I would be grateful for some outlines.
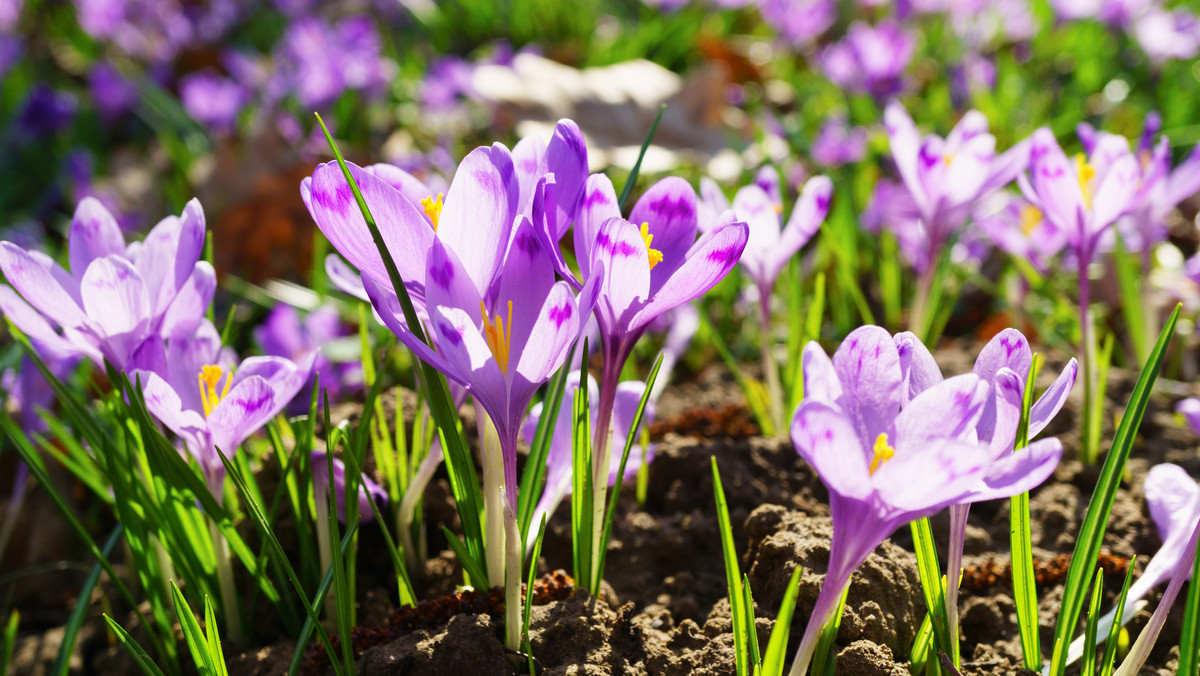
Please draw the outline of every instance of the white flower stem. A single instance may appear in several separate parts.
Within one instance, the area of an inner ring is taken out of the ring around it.
[[[505,604],[506,648],[515,651],[520,649],[522,638],[522,602],[521,591],[522,549],[516,515],[502,489],[501,494],[504,511],[504,526],[506,546],[505,589]],[[530,564],[536,566],[536,561]]]
[[[221,604],[226,620],[226,630],[231,642],[239,645],[243,643],[243,633],[237,601],[237,595],[231,561],[231,554],[228,542],[220,530],[215,521],[210,518],[209,523],[210,536],[212,540],[218,578],[219,589],[221,596]]]
[[[503,586],[505,582],[504,570],[506,537],[505,533],[504,464],[501,446],[496,427],[481,406],[475,405],[481,450],[482,479],[485,517],[485,553],[488,579],[486,583],[488,587]],[[472,580],[472,585],[480,585],[486,582]]]

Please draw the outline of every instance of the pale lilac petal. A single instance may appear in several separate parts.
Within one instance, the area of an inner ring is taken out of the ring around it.
[[[534,230],[544,250],[548,255],[556,273],[578,290],[581,285],[574,272],[569,268],[558,244],[561,238],[560,226],[555,220],[560,217],[560,210],[558,206],[559,187],[552,175],[545,175],[538,180],[533,192],[532,219]],[[582,259],[579,264],[584,265]]]
[[[1042,431],[1064,406],[1076,380],[1078,364],[1073,357],[1052,384],[1031,407],[1028,434],[1028,439],[1033,439]]]
[[[87,321],[83,310],[49,268],[25,250],[9,242],[0,242],[0,269],[9,283],[16,289],[29,305],[60,326],[73,328],[82,325]]]
[[[544,139],[536,134],[521,139],[512,149],[512,159],[520,191],[518,213],[527,215],[531,213],[534,189],[539,179],[546,173],[545,160],[546,144]]]
[[[512,355],[523,355],[527,350],[526,345],[543,311],[543,304],[555,283],[552,265],[530,222],[521,215],[502,269],[493,314],[503,314],[509,334]],[[511,325],[508,313],[507,304],[512,301]]]
[[[438,238],[455,251],[481,296],[486,294],[494,279],[509,242],[519,200],[519,189],[511,155],[502,144],[475,149],[460,163],[445,199],[438,226]]]
[[[783,231],[767,267],[767,276],[772,279],[776,279],[784,267],[796,254],[816,233],[828,214],[832,197],[833,184],[826,176],[816,176],[807,181]]]
[[[1169,463],[1162,463],[1151,468],[1144,479],[1144,492],[1150,514],[1161,538],[1165,541],[1181,532],[1190,532],[1190,528],[1194,525],[1196,504],[1200,497],[1200,486],[1182,467]]]
[[[112,214],[94,197],[85,197],[78,205],[73,216],[68,237],[69,254],[71,271],[80,278],[90,262],[94,259],[110,255],[125,255],[125,242],[120,228]]]
[[[1176,406],[1176,411],[1182,415],[1194,433],[1200,435],[1200,398],[1190,397],[1180,401]]]
[[[1130,209],[1133,199],[1137,192],[1140,174],[1136,158],[1127,153],[1114,161],[1102,178],[1097,177],[1092,211],[1093,215],[1093,231],[1097,232],[1105,228]]]
[[[256,375],[243,380],[221,399],[207,419],[208,428],[212,436],[214,446],[227,456],[231,456],[247,438],[263,426],[287,404],[290,399],[277,398],[266,380]]]
[[[68,338],[59,335],[45,319],[44,314],[36,310],[28,304],[8,285],[0,285],[0,313],[6,317],[35,343],[45,347],[50,352],[63,354],[82,353],[98,362],[102,361],[102,357],[92,344],[71,342]]]
[[[511,421],[507,405],[509,398],[505,374],[500,369],[475,319],[459,308],[449,307],[439,307],[431,310],[431,322],[433,331],[436,336],[439,353],[468,390],[488,412],[498,427]],[[525,414],[522,408],[520,415]]]
[[[132,350],[147,334],[153,307],[147,287],[133,264],[120,256],[109,256],[92,261],[84,274],[80,287],[84,310],[105,338],[105,353],[118,369],[123,368]]]
[[[311,456],[312,479],[314,488],[314,495],[318,499],[326,499],[330,485],[329,468],[333,467],[333,479],[334,501],[338,519],[344,523],[346,519],[346,483],[344,462],[336,456],[331,458],[323,451],[314,451]],[[357,514],[361,523],[369,523],[375,518],[371,503],[373,502],[382,509],[387,503],[387,492],[367,475],[363,473],[359,475],[358,486]]]
[[[353,266],[380,284],[390,285],[389,276],[349,185],[336,161],[318,166],[313,174],[311,184],[310,212],[314,220],[336,250]],[[423,213],[397,191],[381,179],[352,164],[348,164],[351,174],[359,188],[405,285],[410,288],[420,288],[425,276],[425,263],[429,248],[435,236]]]
[[[754,183],[765,192],[770,200],[775,204],[782,204],[783,199],[782,194],[779,173],[774,166],[768,164],[761,167],[755,176]]]
[[[986,448],[973,443],[966,443],[944,438],[935,438],[914,448],[899,449],[891,459],[881,463],[871,479],[883,503],[892,509],[904,513],[905,521],[932,515],[949,505],[959,502],[983,477],[990,458]]]
[[[240,364],[233,376],[232,387],[236,388],[242,381],[254,377],[259,377],[266,381],[275,395],[276,402],[282,406],[268,417],[276,414],[299,393],[300,389],[312,374],[317,353],[313,352],[295,362],[282,357],[272,356],[257,356],[249,357]]]
[[[390,164],[380,163],[362,168],[368,173],[377,177],[397,191],[419,210],[423,199],[430,198],[436,198],[437,194],[422,181],[403,169]],[[429,220],[427,214],[425,219]]]
[[[179,396],[183,407],[187,410],[202,412],[203,408],[198,378],[204,366],[214,365],[226,370],[232,369],[236,362],[235,357],[231,350],[222,348],[220,336],[215,327],[206,320],[200,323],[193,333],[173,336],[167,342],[167,366],[166,377]]]
[[[605,174],[593,174],[587,179],[580,201],[574,228],[574,244],[576,257],[580,268],[582,279],[586,281],[591,273],[591,262],[594,257],[594,248],[596,239],[606,221],[611,218],[619,218],[621,215],[616,194],[610,179]]]
[[[588,177],[588,164],[586,144],[581,131],[576,123],[568,119],[562,119],[557,124],[552,137],[546,148],[545,161],[548,172],[554,175],[556,183],[559,187],[556,204],[559,211],[557,221],[559,229],[555,241],[562,237],[573,220]]]
[[[981,195],[988,194],[1007,185],[1023,173],[1029,166],[1032,143],[1031,138],[1026,138],[994,158],[990,165],[988,177],[980,191]]]
[[[895,418],[895,435],[893,443],[898,453],[919,447],[934,439],[956,439],[974,444],[977,440],[975,429],[990,395],[990,386],[972,373],[952,377],[916,396]]]
[[[400,304],[395,292],[376,283],[365,275],[362,280],[366,292],[376,313],[386,326],[411,350],[422,360],[452,380],[465,387],[468,385],[466,375],[461,373],[440,354],[436,352],[427,344],[416,337],[408,327]]]
[[[936,361],[925,345],[911,332],[897,333],[894,339],[898,350],[903,381],[902,390],[902,405],[906,405],[915,397],[926,390],[940,383],[944,380]]]
[[[791,438],[799,454],[812,466],[831,492],[849,498],[864,498],[871,492],[871,476],[869,472],[868,449],[863,448],[852,424],[841,412],[822,401],[806,400],[799,406],[791,425]]]
[[[522,348],[516,371],[531,383],[540,384],[562,365],[567,353],[580,330],[580,317],[576,304],[576,300],[568,285],[561,281],[554,284],[547,295],[528,337]]]
[[[428,254],[427,267],[424,277],[427,310],[432,317],[434,307],[452,307],[461,309],[477,319],[475,325],[478,329],[482,320],[481,302],[484,298],[478,291],[468,272],[458,257],[457,252],[436,239],[432,244]]]
[[[731,205],[718,184],[712,179],[706,176],[700,179],[699,201],[697,207],[698,229],[703,234],[712,230],[719,215],[729,210]]]
[[[176,294],[188,281],[202,253],[206,232],[205,218],[201,205],[195,198],[185,205],[182,216],[165,218],[156,225],[142,242],[133,260],[152,300],[152,308],[155,315],[165,312],[167,307]]]
[[[687,256],[683,264],[655,291],[651,300],[637,315],[631,325],[631,329],[641,328],[663,312],[694,299],[705,293],[723,279],[738,262],[745,247],[748,235],[746,223],[736,222],[716,229],[700,238]]]
[[[1085,233],[1079,232],[1083,224],[1079,221],[1083,212],[1083,196],[1073,167],[1059,146],[1051,131],[1045,127],[1033,132],[1030,165],[1030,184],[1033,192],[1040,200],[1038,206],[1053,224],[1073,235],[1073,241],[1079,242]]]
[[[154,417],[191,446],[194,452],[200,452],[207,432],[207,425],[203,415],[195,411],[182,408],[179,396],[158,374],[142,371],[136,371],[129,376],[135,384],[140,380],[147,409]]]
[[[1020,331],[1008,327],[996,335],[983,347],[974,365],[973,372],[983,380],[990,380],[999,369],[1007,367],[1018,374],[1028,374],[1032,361],[1032,353],[1027,340]]]
[[[1186,159],[1172,171],[1166,181],[1165,200],[1167,204],[1176,205],[1200,191],[1200,144],[1198,144]]]
[[[1014,448],[1016,435],[1020,422],[1023,404],[1024,382],[1016,372],[1007,368],[1002,368],[993,375],[991,382],[994,393],[976,427],[979,441],[987,444],[997,454],[1010,451]]]
[[[963,498],[963,502],[978,502],[1006,498],[1029,491],[1040,485],[1051,475],[1061,459],[1063,450],[1061,442],[1056,437],[1036,441],[1025,447],[1010,453],[1006,453],[990,464],[979,485]]]
[[[987,119],[979,110],[968,110],[946,137],[947,145],[955,152],[977,139],[988,134],[989,127]]]
[[[891,335],[878,326],[863,326],[853,331],[842,341],[832,360],[844,393],[839,403],[856,430],[863,446],[871,448],[880,434],[889,432],[900,408],[902,397],[902,379],[898,351]]]
[[[207,261],[200,261],[196,265],[188,280],[174,297],[161,318],[159,333],[165,337],[180,333],[192,332],[204,318],[216,288],[215,271]]]
[[[995,153],[995,138],[988,133],[973,138],[951,155],[948,163],[944,162],[947,181],[945,191],[951,204],[965,204],[978,197],[987,181]]]
[[[650,274],[648,254],[644,241],[637,226],[620,218],[611,218],[603,225],[596,238],[592,252],[591,269],[602,271],[603,279],[600,286],[596,309],[601,322],[611,328],[630,324],[634,313],[641,308],[650,292]]]
[[[918,158],[922,142],[914,122],[902,105],[893,100],[886,108],[884,116],[884,124],[888,137],[893,159],[902,178],[921,210],[925,210],[926,204],[924,192],[919,190],[920,182],[918,175]]]
[[[748,227],[748,237],[746,247],[740,260],[740,264],[749,277],[761,288],[770,288],[774,279],[768,276],[769,263],[779,245],[780,233],[780,220],[774,204],[765,191],[757,185],[751,184],[740,189],[735,196],[732,209],[737,219],[746,223]]]
[[[689,250],[696,240],[697,226],[697,200],[695,192],[691,185],[680,177],[667,177],[654,184],[639,199],[632,210],[630,221],[639,228],[644,223],[648,223],[648,231],[653,237],[651,247],[663,253],[663,260],[651,272],[651,289],[659,289],[684,263]]]
[[[364,301],[370,302],[359,274],[347,265],[338,254],[332,253],[325,258],[325,271],[332,284],[340,290],[347,294]],[[414,298],[412,302],[416,303],[418,299]]]
[[[843,390],[833,363],[816,341],[809,341],[803,351],[802,361],[804,384],[804,401],[821,401],[831,405],[837,405],[843,394]]]

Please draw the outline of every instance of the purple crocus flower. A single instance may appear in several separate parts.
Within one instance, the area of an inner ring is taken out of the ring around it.
[[[734,215],[748,225],[748,239],[740,261],[741,266],[758,288],[765,322],[769,321],[768,303],[776,279],[786,264],[815,233],[827,215],[832,195],[832,182],[823,175],[811,179],[806,183],[785,227],[781,230],[780,215],[782,204],[773,200],[762,188],[755,184],[741,188],[735,196],[732,208]]]
[[[1062,456],[1062,443],[1053,438],[1037,440],[1014,452],[1015,438],[1020,420],[1024,391],[1032,361],[1032,354],[1027,340],[1019,331],[1010,328],[1000,332],[982,349],[974,365],[973,373],[990,386],[992,393],[975,424],[973,433],[959,438],[984,445],[991,451],[986,473],[975,490],[949,506],[950,532],[947,565],[947,579],[956,580],[960,577],[968,514],[971,503],[1010,497],[1026,492],[1040,484],[1053,472]],[[913,333],[905,332],[895,337],[905,384],[901,399],[906,403],[944,380],[931,353]],[[1055,381],[1030,408],[1027,438],[1032,440],[1043,430],[1062,408],[1075,382],[1078,365],[1072,358]],[[947,585],[946,606],[951,630],[956,640],[958,629],[957,612],[958,584]]]
[[[931,386],[906,402],[905,368],[893,337],[883,328],[868,326],[854,330],[842,343],[831,360],[814,341],[806,346],[803,359],[806,398],[796,411],[790,434],[799,453],[815,470],[828,489],[833,528],[827,573],[791,670],[794,675],[806,674],[822,627],[829,621],[854,570],[897,528],[975,495],[989,476],[995,453],[972,438],[991,396],[989,384],[975,374],[957,376]]]
[[[239,113],[249,98],[249,93],[233,80],[211,71],[201,71],[184,77],[180,83],[180,98],[183,106],[190,116],[216,134],[226,135],[235,132]]]
[[[1148,562],[1142,574],[1131,586],[1127,593],[1126,602],[1119,624],[1123,627],[1136,614],[1139,604],[1153,589],[1170,579],[1183,557],[1190,538],[1200,524],[1200,488],[1182,467],[1168,462],[1151,467],[1144,480],[1144,492],[1150,514],[1162,541],[1160,549]],[[1098,620],[1097,640],[1107,635],[1115,619],[1115,608]],[[1084,637],[1072,642],[1068,652],[1068,664],[1079,659],[1083,655]],[[1200,401],[1191,398],[1190,413],[1200,412]],[[1187,578],[1191,577],[1191,566],[1187,567]],[[1180,410],[1184,408],[1181,401]]]
[[[138,99],[138,93],[134,84],[124,78],[116,68],[109,63],[102,61],[93,66],[88,75],[88,84],[92,100],[103,118],[110,123],[133,107]]]
[[[556,415],[547,460],[545,487],[534,511],[531,523],[537,525],[544,516],[548,520],[565,497],[571,494],[573,471],[573,402],[580,383],[580,371],[573,371],[569,375],[561,406]],[[638,381],[624,381],[618,385],[613,412],[613,440],[607,485],[612,486],[618,479],[617,473],[629,430],[641,399],[645,391],[645,383]],[[531,410],[522,430],[522,435],[527,443],[532,443],[541,417],[545,412],[542,403],[537,403]],[[625,469],[625,479],[634,478],[643,462],[643,451],[641,445],[634,442]],[[591,422],[595,425],[598,386],[590,374],[587,378]],[[647,403],[642,422],[642,427],[648,427],[654,420],[654,402],[652,398]],[[526,547],[531,547],[538,534],[535,528],[530,528]],[[654,445],[650,444],[644,455],[646,463],[653,461]]]
[[[794,47],[805,47],[833,25],[837,17],[837,4],[835,0],[753,0],[758,7],[764,21],[778,32],[780,38]]]
[[[23,42],[18,38],[4,35],[0,35],[0,76],[6,74],[11,67],[20,59],[23,51]]]
[[[215,289],[215,274],[210,264],[199,260],[205,233],[204,213],[196,199],[187,204],[181,217],[169,217],[160,222],[143,241],[126,245],[116,220],[97,200],[88,198],[80,202],[72,221],[68,239],[70,273],[40,251],[27,251],[9,242],[0,242],[0,269],[24,302],[12,296],[4,309],[12,321],[32,338],[47,343],[65,340],[99,364],[106,359],[119,369],[155,362],[154,356],[163,350],[162,338],[193,331],[202,317]],[[46,319],[38,323],[31,319],[39,312]]]
[[[860,127],[849,127],[844,117],[831,117],[823,125],[813,141],[811,152],[813,160],[824,167],[832,168],[859,161],[866,155],[867,131]]]
[[[858,21],[851,24],[844,39],[822,50],[819,59],[821,70],[832,82],[852,92],[869,94],[880,101],[899,94],[905,87],[903,74],[911,59],[915,48],[915,39],[898,21],[884,20],[874,27]]]
[[[368,523],[376,519],[369,502],[374,502],[382,512],[388,501],[387,492],[366,474],[361,474],[358,489],[358,504],[357,513],[362,523]],[[329,465],[327,454],[322,451],[314,451],[311,455],[311,465],[315,499],[322,505],[330,488]],[[346,503],[345,494],[346,488],[345,465],[341,458],[335,456],[332,461],[333,469],[333,486],[338,519],[344,524],[346,520]]]
[[[332,342],[353,335],[345,327],[336,309],[331,306],[321,306],[311,311],[302,320],[296,307],[280,302],[268,315],[263,324],[254,330],[254,337],[265,355],[282,357],[298,362],[311,354],[315,356],[313,375],[286,409],[295,416],[309,411],[313,382],[317,380],[330,400],[336,402],[363,385],[361,363],[357,361],[335,363],[323,352],[323,348]],[[317,406],[323,406],[325,397],[320,395]]]
[[[700,234],[706,234],[717,224],[720,217],[731,208],[731,204],[718,184],[712,179],[706,176],[700,178],[700,184],[699,198],[697,204],[697,224]]]
[[[20,131],[20,136],[23,140],[32,141],[60,133],[72,124],[78,106],[75,96],[66,92],[61,92],[44,83],[37,83],[31,90],[16,118],[15,124]]]
[[[1153,63],[1160,64],[1172,59],[1186,60],[1195,58],[1200,51],[1200,16],[1181,8],[1171,9],[1160,7],[1148,7],[1142,14],[1132,21],[1129,27],[1130,34],[1139,44]]]
[[[231,353],[221,347],[219,338],[211,324],[205,320],[194,335],[179,335],[168,341],[166,365],[157,372],[138,370],[130,376],[142,385],[147,409],[163,424],[180,438],[202,469],[209,489],[217,499],[221,498],[226,471],[216,449],[229,456],[250,436],[283,410],[299,391],[312,372],[315,355],[311,355],[297,363],[278,357],[250,357],[234,368]]]
[[[1047,273],[1053,260],[1066,246],[1066,239],[1064,234],[1042,216],[1041,211],[1019,196],[1008,192],[999,192],[980,203],[980,210],[986,215],[977,215],[974,219],[980,231],[999,248],[1011,256],[1022,258],[1027,261],[1040,273]]]

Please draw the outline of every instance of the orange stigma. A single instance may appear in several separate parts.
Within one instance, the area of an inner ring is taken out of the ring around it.
[[[508,300],[507,307],[508,312],[507,321],[499,314],[496,315],[494,322],[489,319],[485,305],[481,300],[480,306],[484,325],[484,335],[488,345],[502,373],[507,374],[509,359],[513,302]]]
[[[640,232],[646,246],[648,253],[649,268],[652,269],[663,260],[663,256],[662,252],[651,247],[654,236],[649,233],[648,227],[648,223],[644,222],[641,226]]]
[[[443,193],[438,193],[436,199],[431,195],[422,199],[420,204],[423,208],[425,213],[430,219],[435,233],[438,227],[440,215],[444,205],[443,200]]]
[[[228,395],[232,380],[232,371],[228,374],[223,390],[218,394],[217,387],[224,373],[220,366],[214,365],[206,365],[201,368],[198,380],[205,417],[209,416],[223,398]]]

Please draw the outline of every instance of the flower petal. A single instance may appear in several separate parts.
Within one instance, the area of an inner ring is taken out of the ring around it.
[[[839,404],[858,433],[862,446],[870,448],[880,434],[890,432],[900,408],[902,397],[902,377],[898,351],[891,335],[885,330],[876,326],[865,326],[854,330],[844,339],[833,357],[832,362],[843,390]]]
[[[783,231],[773,254],[770,258],[766,272],[769,278],[775,279],[786,264],[815,234],[827,216],[831,204],[833,184],[826,176],[816,176],[807,181]]]
[[[390,285],[388,273],[348,183],[336,161],[317,166],[309,185],[311,192],[309,207],[312,217],[333,246],[350,264],[379,283]],[[355,165],[348,163],[349,170],[360,190],[405,285],[420,290],[424,279],[426,258],[435,234],[422,212],[383,180]]]
[[[0,314],[6,317],[33,341],[40,352],[64,356],[83,353],[98,362],[102,361],[102,357],[94,345],[83,341],[75,342],[68,337],[59,335],[51,324],[47,322],[43,314],[29,305],[8,285],[0,285]]]
[[[592,251],[591,268],[603,276],[598,292],[596,310],[602,325],[609,329],[617,330],[632,329],[632,317],[643,305],[649,294],[650,272],[647,248],[637,226],[620,218],[611,218],[603,224],[596,237]]]
[[[152,301],[152,311],[156,316],[164,312],[176,294],[188,281],[201,255],[206,234],[205,216],[198,200],[192,199],[186,204],[180,217],[167,217],[155,226],[142,242],[132,259]]]
[[[698,227],[701,233],[706,233],[712,230],[718,216],[731,208],[729,201],[725,196],[720,187],[713,179],[706,176],[700,179],[699,201],[697,210],[698,216]]]
[[[1020,423],[1023,401],[1023,393],[1025,384],[1014,371],[1005,367],[995,373],[991,382],[993,391],[993,396],[976,426],[979,442],[987,444],[997,454],[1011,451],[1015,445],[1015,439]]]
[[[68,328],[78,327],[87,321],[84,311],[53,273],[52,269],[20,247],[8,242],[0,242],[0,269],[9,283],[16,289],[28,304],[58,325]]]
[[[895,434],[893,444],[899,455],[924,445],[936,439],[954,439],[973,443],[977,440],[975,429],[990,394],[990,386],[972,373],[952,377],[918,395],[895,417]]]
[[[565,282],[559,281],[551,287],[523,346],[522,344],[516,371],[536,387],[562,365],[573,342],[579,334],[581,320],[573,293]]]
[[[757,285],[769,289],[775,279],[768,276],[769,263],[779,244],[780,234],[780,220],[774,204],[764,190],[757,185],[751,184],[742,188],[736,193],[732,209],[737,219],[748,224],[748,237],[745,249],[739,262],[745,272]]]
[[[894,337],[899,356],[903,382],[901,393],[901,406],[906,406],[915,397],[929,388],[941,383],[944,379],[936,361],[925,345],[911,332],[901,332]]]
[[[206,420],[212,436],[214,446],[227,456],[231,456],[244,441],[263,426],[287,404],[290,398],[276,397],[269,383],[262,377],[252,376],[242,380],[217,404]]]
[[[574,219],[588,176],[588,163],[586,143],[581,131],[576,123],[568,119],[562,119],[557,124],[552,137],[546,148],[545,158],[546,170],[554,175],[556,183],[559,187],[556,204],[559,211],[556,221],[558,225],[555,242],[562,237]]]
[[[396,293],[389,287],[385,288],[364,275],[362,279],[365,290],[378,317],[398,338],[422,360],[452,380],[465,387],[467,383],[466,377],[453,366],[441,355],[420,339],[409,329]],[[433,339],[437,338],[435,333]]]
[[[368,173],[377,177],[400,193],[404,197],[415,207],[420,208],[422,200],[429,197],[436,198],[436,193],[422,181],[403,169],[390,164],[380,163],[362,168]],[[428,214],[426,220],[429,221]]]
[[[512,355],[523,355],[526,350],[526,344],[542,312],[544,302],[555,283],[552,264],[528,219],[520,216],[500,276],[495,305],[492,309],[493,315],[498,313],[505,316],[506,327],[510,335],[509,344]],[[511,300],[513,308],[510,323],[506,306]]]
[[[1041,484],[1051,475],[1061,459],[1063,450],[1061,442],[1056,437],[1036,441],[1021,449],[1002,455],[988,467],[979,484],[961,501],[970,503],[1006,498],[1029,491]]]
[[[696,241],[697,225],[697,199],[693,187],[680,177],[667,177],[654,184],[639,199],[632,210],[630,221],[639,228],[644,223],[648,223],[648,231],[653,237],[652,248],[661,251],[664,259],[651,271],[651,289],[659,288],[684,264],[689,250]]]
[[[894,457],[882,463],[871,478],[882,501],[889,509],[901,511],[907,521],[931,515],[951,504],[961,501],[983,477],[990,459],[986,448],[975,444],[944,438],[930,439],[927,443],[903,451],[899,449]]]
[[[475,149],[461,162],[449,188],[439,220],[438,238],[455,251],[481,296],[486,294],[492,283],[508,245],[520,197],[515,171],[510,153],[502,144]]]
[[[1042,431],[1057,414],[1065,404],[1075,382],[1078,368],[1076,360],[1072,358],[1054,382],[1031,407],[1029,425],[1028,438],[1033,439]]]
[[[360,278],[360,274],[347,265],[337,253],[330,253],[325,260],[325,271],[333,285],[345,293],[361,300],[370,302]],[[417,299],[410,288],[410,298],[416,303]],[[424,279],[422,274],[418,279]]]
[[[207,425],[203,416],[195,411],[182,408],[179,396],[158,374],[142,371],[136,371],[129,376],[135,384],[140,380],[147,409],[153,416],[177,435],[186,441],[194,453],[202,452],[207,431]]]
[[[810,341],[805,346],[802,357],[802,363],[804,383],[804,401],[822,401],[831,405],[836,405],[844,393],[836,371],[832,362],[817,341]]]
[[[439,352],[468,390],[485,409],[499,428],[512,422],[508,404],[509,400],[507,382],[475,320],[463,310],[453,307],[437,307],[432,309],[430,322],[436,337]],[[520,412],[521,417],[526,411],[522,408]]]
[[[207,261],[198,261],[187,281],[171,301],[161,319],[159,333],[164,336],[193,332],[203,319],[215,291],[216,285],[215,271]]]
[[[574,227],[574,247],[582,278],[585,282],[589,278],[596,239],[606,221],[611,218],[619,218],[621,215],[616,194],[610,179],[605,174],[593,174],[587,178],[580,200]]]
[[[80,289],[84,310],[106,340],[102,350],[118,369],[123,369],[133,349],[147,334],[153,307],[147,287],[137,270],[127,259],[114,255],[94,260],[83,275]]]
[[[922,142],[920,136],[912,119],[901,104],[893,100],[887,106],[884,116],[884,123],[894,161],[902,179],[920,210],[924,210],[927,201],[924,192],[920,189],[920,181],[918,175],[918,158]]]
[[[699,297],[725,278],[741,258],[748,236],[746,223],[735,222],[713,230],[699,239],[689,253],[685,261],[653,294],[649,301],[638,313],[631,325],[634,329],[641,328],[663,312]]]
[[[863,447],[851,422],[842,413],[825,402],[807,399],[799,406],[791,425],[791,438],[798,452],[816,471],[830,491],[846,497],[862,498],[869,494],[871,487],[871,477],[868,471],[867,449]]]
[[[68,237],[69,256],[71,269],[75,275],[81,277],[90,262],[99,257],[125,254],[125,241],[119,226],[110,212],[94,197],[85,197],[78,205],[73,216]]]
[[[1181,466],[1170,463],[1162,463],[1151,468],[1144,479],[1144,491],[1149,511],[1161,538],[1165,541],[1173,535],[1183,531],[1189,532],[1195,521],[1196,500],[1200,500],[1200,487]]]
[[[523,138],[514,146],[511,154],[520,192],[517,212],[528,216],[531,212],[534,189],[539,179],[546,173],[545,160],[546,143],[540,135],[531,135]]]

